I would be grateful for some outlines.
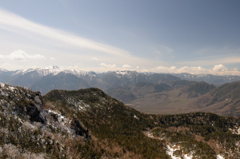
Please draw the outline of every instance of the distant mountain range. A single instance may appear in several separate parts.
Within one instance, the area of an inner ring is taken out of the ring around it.
[[[51,66],[44,69],[31,69],[23,70],[9,71],[4,69],[0,69],[0,82],[10,84],[16,86],[20,86],[29,88],[35,91],[41,91],[43,95],[54,89],[58,89],[75,90],[82,88],[95,87],[105,90],[112,88],[116,88],[126,86],[130,86],[135,84],[139,82],[145,82],[154,84],[163,83],[179,80],[198,81],[202,81],[218,86],[227,83],[229,83],[240,80],[240,76],[228,76],[206,75],[194,75],[185,73],[179,74],[175,74],[147,73],[141,73],[134,71],[115,71],[103,73],[96,73],[91,71],[87,72],[87,71],[73,69],[71,70],[62,70],[57,66]]]
[[[9,84],[15,86],[20,86],[28,88],[34,91],[40,91],[43,95],[53,90],[76,90],[93,87],[96,87],[101,89],[111,96],[123,102],[127,105],[145,113],[152,113],[171,114],[201,111],[217,113],[221,115],[234,116],[240,116],[240,112],[238,108],[240,101],[238,86],[236,81],[240,80],[240,76],[226,76],[206,75],[176,74],[145,73],[141,73],[134,71],[116,71],[101,73],[90,72],[79,70],[60,70],[60,68],[56,66],[52,66],[44,69],[34,69],[10,71],[2,69],[0,69],[0,82]]]
[[[141,82],[158,83],[170,81],[179,80],[179,78],[169,74],[144,73],[139,73],[135,71],[118,71],[102,73],[96,73],[91,71],[87,72],[80,70],[60,70],[58,66],[54,66],[44,69],[36,69],[20,70],[14,71],[0,70],[0,82],[7,83],[16,86],[20,86],[29,88],[35,91],[40,91],[43,95],[50,91],[54,89],[77,90],[83,88],[93,87],[97,87],[104,90],[111,88],[115,88],[123,86],[127,86]]]

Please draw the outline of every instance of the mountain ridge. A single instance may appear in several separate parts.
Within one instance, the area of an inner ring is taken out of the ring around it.
[[[35,91],[39,91],[36,88],[37,83],[44,79],[45,81],[45,77],[53,76],[57,76],[60,74],[65,74],[66,76],[73,75],[83,80],[88,83],[89,87],[97,87],[105,90],[109,88],[113,88],[122,86],[126,86],[131,84],[135,84],[137,82],[147,82],[156,83],[170,81],[180,79],[174,76],[166,74],[146,73],[139,73],[135,71],[114,71],[102,73],[97,73],[90,71],[89,72],[75,69],[69,70],[60,70],[58,66],[55,66],[44,69],[28,69],[28,70],[0,72],[0,81],[6,83],[17,86],[18,85],[32,89]],[[53,89],[44,89],[46,90],[41,90],[44,95],[46,93]],[[55,89],[61,89],[63,88],[57,87],[52,88]],[[79,87],[75,90],[82,88],[86,88],[84,87]],[[50,84],[54,84],[53,80]],[[56,81],[57,84],[60,81]],[[70,83],[67,80],[66,83]],[[33,88],[32,86],[35,84]],[[40,86],[37,87],[40,88]],[[82,84],[85,85],[87,84]]]
[[[208,92],[207,94],[200,97],[191,103],[190,102],[189,107],[193,107],[199,110],[200,109],[205,111],[214,112],[218,114],[220,114],[230,116],[240,116],[239,106],[240,98],[239,100],[240,93],[239,95],[240,89],[240,81],[235,81],[237,82],[228,83],[214,89]]]
[[[164,115],[144,114],[139,112],[132,108],[126,106],[122,103],[111,97],[98,88],[92,88],[69,91],[63,90],[54,90],[42,97],[40,92],[34,92],[21,87],[14,87],[0,83],[0,122],[3,127],[0,130],[0,157],[16,158],[18,156],[24,158],[31,157],[54,158],[52,157],[65,158],[147,158],[145,159],[182,157],[187,156],[191,158],[195,157],[202,158],[216,158],[219,156],[230,158],[239,157],[239,128],[240,118],[224,117],[209,113],[199,112],[183,114],[169,115]],[[27,114],[33,112],[37,113],[41,120],[33,118]],[[16,109],[20,110],[16,113],[14,113]],[[10,123],[14,123],[14,127]]]

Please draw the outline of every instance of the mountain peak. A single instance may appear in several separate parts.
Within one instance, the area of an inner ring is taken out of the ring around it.
[[[52,66],[47,67],[44,69],[55,70],[59,70],[60,68],[58,66],[54,65]]]
[[[7,72],[8,70],[0,68],[0,72]]]

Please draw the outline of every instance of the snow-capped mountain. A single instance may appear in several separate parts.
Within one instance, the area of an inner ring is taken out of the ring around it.
[[[172,74],[150,73],[142,73],[134,71],[114,71],[102,73],[96,73],[92,71],[87,71],[76,69],[62,69],[57,66],[51,66],[43,69],[39,68],[22,70],[10,71],[2,69],[0,71],[0,82],[6,83],[10,84],[14,86],[21,86],[29,88],[35,90],[35,91],[40,90],[44,94],[48,92],[53,89],[60,89],[73,90],[83,88],[93,87],[97,87],[104,90],[132,85],[141,82],[153,83],[154,84],[168,82],[182,79],[186,80],[197,81],[205,81],[205,82],[217,85],[223,84],[229,82],[240,80],[240,76],[226,76],[204,75],[178,74],[170,75]]]
[[[118,87],[131,85],[140,82],[159,83],[169,81],[176,80],[180,79],[172,75],[162,74],[156,74],[150,73],[152,74],[139,73],[135,71],[115,71],[103,73],[96,73],[91,71],[87,71],[75,69],[64,70],[59,68],[58,66],[52,66],[42,69],[39,68],[35,69],[31,69],[11,71],[3,70],[5,71],[0,71],[0,81],[4,83],[8,83],[15,86],[21,86],[25,87],[30,88],[36,91],[39,90],[44,94],[54,89],[60,89],[73,90],[83,88],[93,87],[97,87],[105,90],[110,88],[114,88]]]

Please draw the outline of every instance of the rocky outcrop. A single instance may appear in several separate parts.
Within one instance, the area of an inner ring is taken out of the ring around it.
[[[75,130],[75,134],[80,136],[84,136],[86,140],[87,139],[92,137],[90,136],[88,130],[84,129],[83,127],[76,118],[74,118],[71,123],[71,129]]]
[[[21,87],[13,87],[9,85],[1,83],[0,88],[1,105],[4,106],[9,109],[12,109],[14,113],[16,113],[18,116],[27,115],[29,116],[31,122],[32,121],[44,123],[44,121],[40,114],[41,110],[43,110],[42,103],[43,105],[41,93],[39,92],[33,92],[27,89],[25,89]]]

